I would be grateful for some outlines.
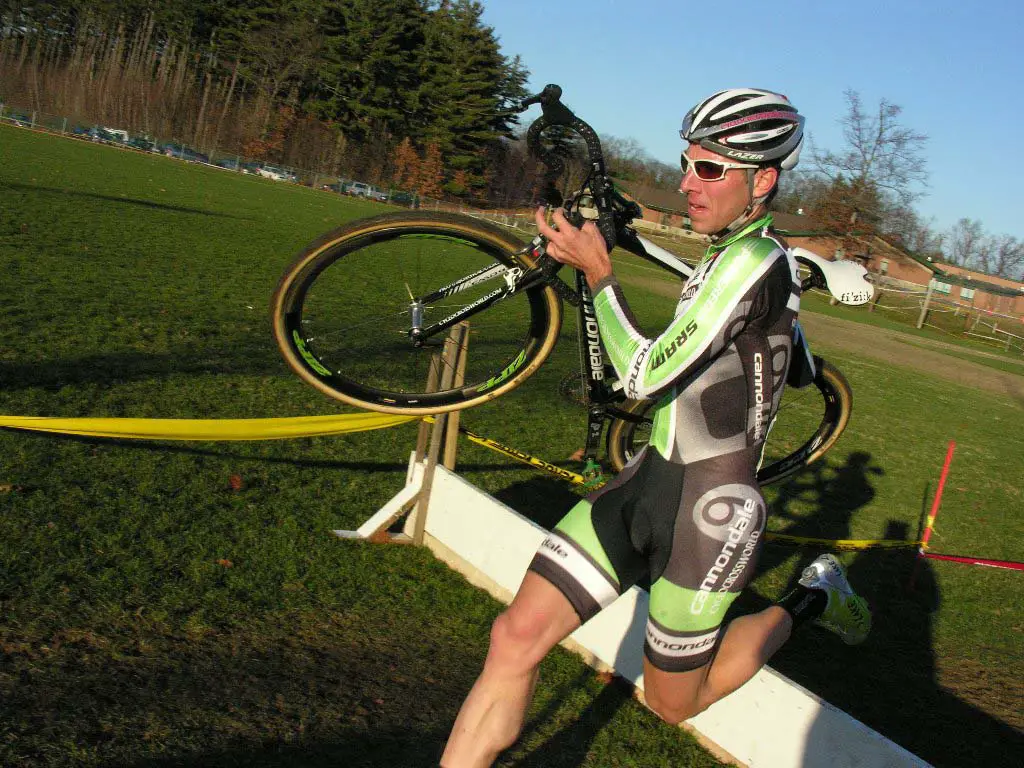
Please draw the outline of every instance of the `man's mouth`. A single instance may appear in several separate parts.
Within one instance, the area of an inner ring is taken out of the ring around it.
[[[691,201],[688,204],[688,209],[691,216],[695,214],[701,214],[707,211],[707,207]]]

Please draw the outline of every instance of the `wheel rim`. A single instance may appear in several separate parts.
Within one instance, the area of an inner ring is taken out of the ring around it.
[[[516,294],[470,318],[470,351],[462,387],[433,393],[425,392],[431,355],[442,346],[446,331],[429,338],[418,348],[407,335],[411,325],[410,296],[422,297],[490,265],[517,266],[507,251],[480,238],[429,225],[377,228],[327,244],[310,258],[289,286],[282,309],[285,336],[300,364],[328,390],[336,390],[371,406],[412,406],[426,410],[486,396],[526,370],[542,348],[550,313],[541,289]],[[431,301],[423,307],[423,326],[429,326],[472,304],[506,283],[500,274],[456,294]]]

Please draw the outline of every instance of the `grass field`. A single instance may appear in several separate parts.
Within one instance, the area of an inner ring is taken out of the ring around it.
[[[328,530],[355,527],[402,486],[414,426],[341,437],[253,443],[153,443],[69,438],[0,430],[0,765],[119,765],[412,766],[434,764],[454,714],[482,662],[490,623],[501,607],[423,551],[337,541]],[[302,188],[0,127],[0,414],[33,415],[229,418],[323,414],[347,411],[290,375],[272,344],[266,309],[278,276],[297,251],[323,230],[384,208]],[[866,645],[854,649],[817,630],[802,631],[773,661],[774,667],[938,766],[999,765],[1022,749],[1020,574],[932,561],[921,571],[913,594],[903,590],[913,564],[906,552],[876,551],[843,556],[875,611],[876,628]],[[915,538],[950,438],[959,444],[933,544],[935,551],[1024,560],[1021,481],[1024,476],[1024,412],[1012,400],[952,386],[915,372],[842,353],[813,338],[812,345],[844,370],[855,390],[852,426],[825,460],[781,487],[767,489],[773,531],[834,538]],[[617,684],[606,684],[569,653],[549,657],[524,739],[501,764],[535,766],[712,766],[718,763],[685,735],[654,719]],[[551,394],[577,360],[571,319],[552,361],[515,393],[464,415],[470,429],[559,462],[581,445],[584,413]],[[467,443],[460,450],[460,474],[508,504],[550,525],[576,496],[571,489]],[[756,608],[781,594],[813,552],[770,546],[740,609]],[[636,294],[635,307],[652,329],[670,316],[673,300]]]

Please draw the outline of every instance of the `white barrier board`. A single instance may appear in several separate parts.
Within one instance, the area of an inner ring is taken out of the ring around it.
[[[747,684],[686,723],[699,737],[719,754],[751,768],[930,768],[928,763],[766,666]],[[515,593],[535,552],[547,531],[451,472],[438,465],[429,502],[426,526],[427,544],[440,557],[474,583],[507,603]],[[592,666],[610,668],[642,689],[642,654],[648,595],[635,587],[573,634],[567,645],[584,656]]]

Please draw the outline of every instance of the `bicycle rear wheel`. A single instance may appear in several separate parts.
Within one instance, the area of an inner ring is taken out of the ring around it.
[[[288,365],[304,380],[331,397],[356,406],[388,413],[416,414],[437,413],[470,407],[502,395],[530,376],[552,351],[561,323],[561,302],[554,290],[546,285],[511,294],[470,316],[469,356],[462,386],[431,393],[426,391],[430,359],[448,334],[441,332],[416,344],[410,336],[413,297],[438,296],[419,307],[423,327],[445,320],[464,308],[477,306],[490,294],[508,284],[516,268],[524,270],[535,265],[514,236],[487,222],[453,214],[408,212],[363,219],[329,233],[303,251],[283,275],[271,302],[274,337]],[[498,265],[487,274],[453,288],[453,283]]]
[[[812,385],[801,389],[787,386],[774,423],[767,438],[757,479],[763,485],[779,481],[815,461],[831,448],[847,426],[852,409],[852,390],[841,372],[822,358],[815,357],[816,376]],[[637,420],[613,419],[607,438],[608,458],[616,472],[649,442],[652,421],[646,414],[656,401],[629,401],[620,407]]]

